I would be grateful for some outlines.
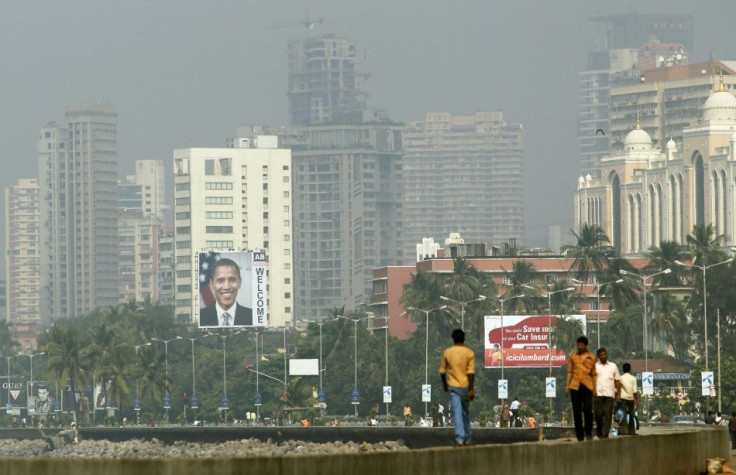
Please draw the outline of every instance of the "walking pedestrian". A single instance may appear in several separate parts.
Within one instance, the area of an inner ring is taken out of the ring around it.
[[[410,426],[412,421],[412,411],[411,407],[408,403],[404,406],[403,410],[403,414],[405,421],[405,426]]]
[[[442,427],[444,426],[445,411],[445,407],[440,403],[438,405],[438,410],[439,416],[438,418],[439,422],[439,426]]]
[[[474,355],[473,351],[464,344],[466,334],[460,329],[455,329],[452,334],[454,345],[446,349],[443,354],[439,370],[444,390],[450,393],[455,421],[455,446],[469,445],[471,437],[469,411],[469,402],[474,399],[474,378],[475,374]]]
[[[519,411],[521,406],[521,404],[516,396],[512,401],[510,406],[511,418],[511,427],[521,427],[521,420],[519,415]]]
[[[505,400],[502,405],[501,412],[501,427],[510,427],[510,423],[511,415],[509,405]]]
[[[577,352],[571,354],[568,361],[567,379],[565,393],[571,400],[577,441],[592,440],[593,419],[592,404],[596,389],[596,381],[595,356],[588,350],[588,338],[580,335],[577,339]]]
[[[732,412],[732,415],[730,419],[728,424],[731,442],[731,444],[732,450],[736,450],[736,412]]]
[[[595,366],[596,376],[596,395],[594,401],[594,406],[596,425],[596,431],[598,438],[608,438],[611,429],[614,401],[620,399],[620,374],[616,365],[608,360],[607,355],[607,351],[604,347],[597,350],[598,361]]]
[[[639,397],[639,393],[637,389],[637,385],[636,378],[630,374],[631,368],[630,364],[628,362],[623,364],[623,374],[620,381],[620,397],[623,403],[624,409],[624,421],[627,425],[627,435],[637,435],[635,429],[635,414],[636,402]]]

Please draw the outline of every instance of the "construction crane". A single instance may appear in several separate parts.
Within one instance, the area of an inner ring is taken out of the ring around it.
[[[283,23],[269,26],[265,27],[265,29],[274,29],[287,28],[297,26],[303,26],[307,35],[311,29],[312,31],[316,26],[326,22],[328,17],[322,16],[315,19],[310,18],[309,12],[305,12],[304,18],[300,20]]]

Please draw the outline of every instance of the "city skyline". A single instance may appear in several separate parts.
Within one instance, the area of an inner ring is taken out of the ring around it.
[[[267,29],[271,26],[305,16],[301,4],[286,2],[281,9],[255,5],[249,15],[232,15],[238,3],[226,4],[215,10],[198,1],[174,9],[153,5],[142,16],[134,9],[116,5],[106,9],[82,2],[70,6],[30,5],[6,7],[0,25],[5,40],[0,55],[7,61],[9,73],[0,97],[10,114],[0,115],[2,162],[14,165],[0,180],[5,188],[21,178],[36,176],[33,160],[35,131],[67,104],[79,100],[103,100],[113,102],[123,118],[120,125],[120,175],[129,172],[135,159],[152,158],[164,160],[169,172],[171,149],[188,146],[221,146],[223,132],[243,123],[287,123],[287,40],[305,35],[299,28]],[[587,18],[631,10],[627,7],[614,8],[605,3],[576,1],[560,6],[538,5],[535,10],[512,4],[489,5],[459,8],[436,4],[420,10],[407,5],[391,5],[392,16],[382,16],[386,6],[378,2],[351,8],[334,1],[319,1],[309,5],[313,15],[327,15],[327,22],[315,26],[314,36],[329,33],[348,37],[358,45],[358,53],[372,75],[367,84],[373,106],[386,107],[396,121],[410,122],[435,109],[467,114],[481,109],[502,110],[509,121],[525,124],[525,196],[527,244],[541,244],[548,224],[560,224],[566,236],[571,225],[566,177],[575,170],[578,73],[584,69],[585,52],[595,48],[596,26]],[[639,9],[643,13],[688,13],[694,16],[694,45],[690,61],[706,60],[711,50],[716,58],[727,58],[727,44],[733,44],[736,31],[727,25],[729,2],[719,2],[696,12],[690,3],[654,1]],[[44,25],[60,46],[53,54],[47,47],[49,37],[28,38],[21,49],[12,49],[16,38],[23,37],[18,27],[33,22]],[[236,52],[248,57],[248,61],[226,60],[222,74],[208,75],[189,65],[207,65],[219,58],[237,58]],[[170,40],[155,31],[169,32],[181,26],[191,27],[181,40]],[[54,78],[33,74],[42,65],[56,68]],[[217,24],[224,33],[219,40],[206,34]],[[121,35],[130,35],[130,42],[124,47],[114,40]],[[553,32],[569,29],[575,33],[561,38]],[[533,190],[549,188],[549,195],[537,196]],[[81,49],[85,54],[71,57],[68,52]],[[536,71],[541,68],[548,73],[542,81]],[[232,29],[240,21],[251,28]],[[192,28],[201,19],[207,27]],[[90,22],[91,28],[72,28]],[[481,53],[488,61],[474,61]],[[410,62],[401,51],[411,51]],[[556,150],[550,158],[547,146]],[[128,31],[124,25],[137,25]]]

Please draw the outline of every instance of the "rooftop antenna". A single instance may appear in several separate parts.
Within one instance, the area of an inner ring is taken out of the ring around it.
[[[308,37],[310,31],[314,29],[316,26],[326,22],[328,17],[324,16],[321,16],[315,19],[311,19],[308,11],[305,11],[304,17],[300,20],[287,22],[268,26],[263,29],[275,29],[288,28],[296,26],[300,26],[304,28],[305,36]]]

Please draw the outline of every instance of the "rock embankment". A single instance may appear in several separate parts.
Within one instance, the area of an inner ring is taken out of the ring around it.
[[[76,444],[67,442],[64,437],[51,437],[38,440],[21,440],[5,439],[0,446],[0,458],[22,458],[45,457],[68,458],[101,458],[112,459],[135,458],[214,458],[322,455],[353,453],[386,452],[409,450],[399,442],[390,441],[374,444],[347,442],[318,443],[297,441],[286,441],[282,443],[265,442],[254,439],[245,439],[214,444],[189,442],[176,442],[169,446],[155,439],[151,441],[133,440],[122,442],[114,442],[103,440],[83,440]]]

